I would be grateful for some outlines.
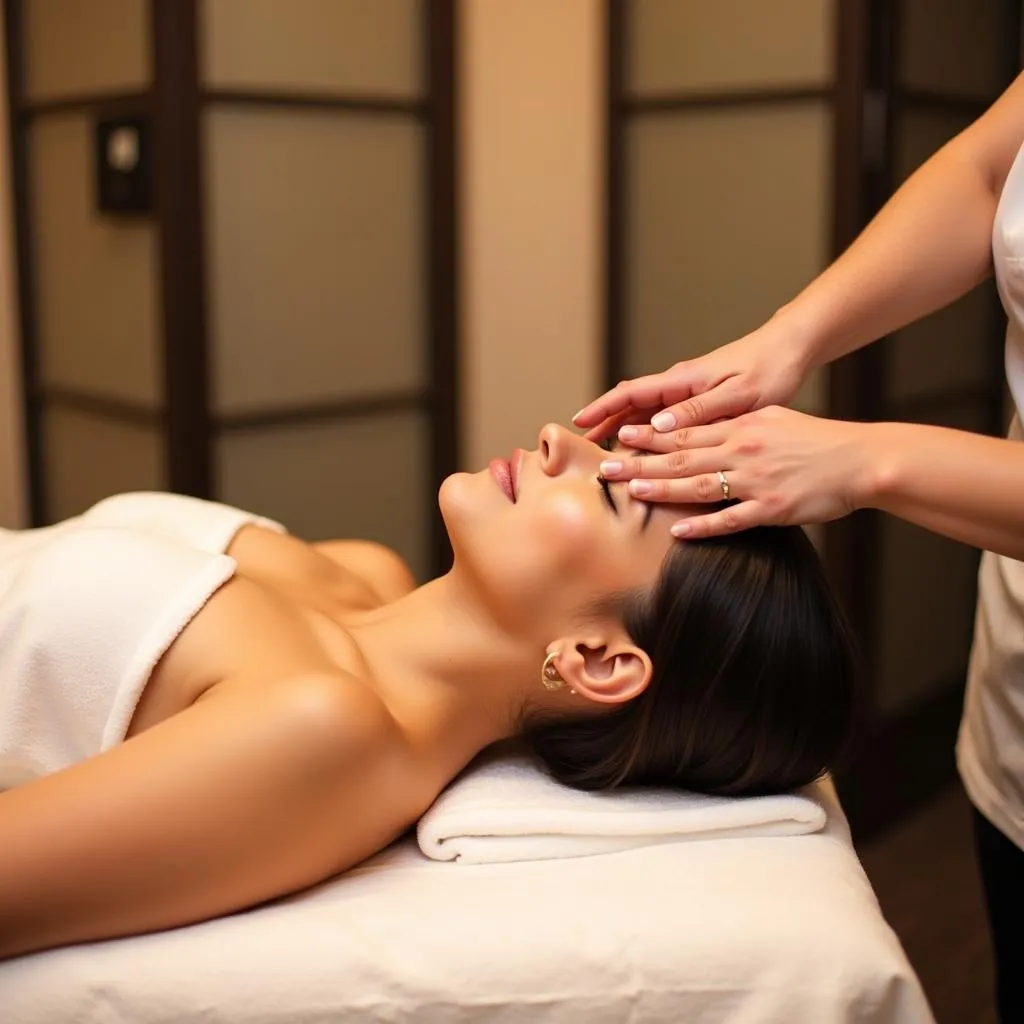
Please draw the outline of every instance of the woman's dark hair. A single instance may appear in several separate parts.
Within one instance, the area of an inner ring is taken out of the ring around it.
[[[522,736],[558,780],[577,788],[595,790],[625,785],[669,785],[710,794],[747,795],[787,791],[808,783],[835,767],[847,754],[859,709],[859,666],[855,643],[811,541],[800,527],[759,527],[724,537],[674,544],[651,591],[622,595],[603,612],[618,611],[632,640],[651,657],[654,673],[644,693],[611,712],[570,719],[526,713]]]

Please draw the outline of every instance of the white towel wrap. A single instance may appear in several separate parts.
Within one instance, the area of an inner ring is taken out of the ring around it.
[[[102,501],[84,514],[51,527],[24,531],[0,531],[0,790],[52,773],[122,742],[143,689],[160,657],[215,591],[235,573],[236,561],[223,553],[238,530],[248,523],[282,531],[277,523],[225,506],[173,494],[126,494]]]

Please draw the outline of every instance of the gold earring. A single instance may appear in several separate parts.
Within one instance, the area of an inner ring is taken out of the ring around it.
[[[554,663],[555,659],[559,656],[560,651],[554,650],[547,653],[542,666],[541,679],[543,686],[549,690],[557,690],[565,686],[565,682],[560,675]]]

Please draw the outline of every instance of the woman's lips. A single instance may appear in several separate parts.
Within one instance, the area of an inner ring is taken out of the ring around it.
[[[512,473],[510,464],[507,459],[496,458],[490,461],[489,468],[490,472],[506,495],[511,502],[515,503],[515,495],[512,480]]]
[[[489,465],[490,472],[511,502],[516,503],[518,498],[519,490],[518,482],[522,463],[526,453],[523,449],[517,447],[514,451],[510,460],[497,458],[492,460]]]

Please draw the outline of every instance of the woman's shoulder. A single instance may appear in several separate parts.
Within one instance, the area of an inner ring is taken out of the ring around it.
[[[257,709],[274,726],[268,742],[290,747],[298,758],[312,757],[324,766],[336,769],[352,794],[362,793],[374,802],[386,804],[377,809],[386,818],[405,825],[435,799],[439,786],[431,787],[432,774],[426,770],[408,734],[379,693],[363,679],[349,671],[333,670],[304,671],[272,681],[255,682],[243,677],[225,680],[217,686],[213,697],[236,702],[236,706]]]

